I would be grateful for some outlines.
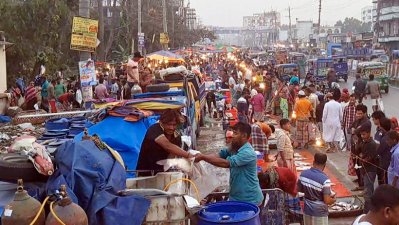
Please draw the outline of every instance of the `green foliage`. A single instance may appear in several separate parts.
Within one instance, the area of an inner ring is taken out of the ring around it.
[[[8,84],[13,85],[16,77],[24,76],[26,81],[31,80],[37,75],[42,64],[46,65],[46,73],[51,77],[58,69],[63,69],[67,76],[78,74],[77,65],[79,58],[79,53],[70,49],[70,41],[73,16],[78,15],[79,0],[0,0],[0,31],[4,31],[6,40],[15,44],[7,49],[7,64]],[[96,57],[99,61],[116,62],[125,61],[131,53],[133,39],[137,50],[137,35],[138,31],[137,22],[137,1],[129,0],[113,0],[107,1],[91,0],[103,5],[96,8],[92,8],[90,13],[91,17],[100,20],[100,30],[103,26],[103,31],[99,33],[100,45],[97,50]],[[173,49],[190,46],[198,41],[202,41],[206,38],[216,40],[214,33],[202,28],[190,30],[186,27],[184,19],[176,14],[178,8],[168,0],[167,10],[168,32],[171,41],[168,46]],[[162,19],[162,6],[159,0],[142,0],[142,30],[145,34],[147,53],[159,50],[163,47],[159,42],[159,34],[163,32]],[[99,9],[110,10],[114,16],[108,17],[104,10],[102,14]]]
[[[341,32],[344,33],[350,32],[355,33],[359,33],[370,32],[371,30],[371,23],[363,23],[359,20],[355,18],[351,17],[352,18],[345,18],[345,20],[343,21],[339,20],[335,25],[336,26],[340,26],[342,27]]]
[[[20,1],[2,0],[0,3],[0,30],[5,31],[6,40],[14,45],[7,50],[7,60],[8,84],[13,85],[16,77],[24,76],[26,80],[30,80],[39,73],[39,68],[41,64],[45,65],[50,76],[60,68],[67,68],[76,63],[76,59],[77,53],[69,50],[70,35],[71,29],[71,22],[76,6],[77,0],[73,1],[67,0],[40,0]]]

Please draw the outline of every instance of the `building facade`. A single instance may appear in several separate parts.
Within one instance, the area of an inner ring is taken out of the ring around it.
[[[217,40],[215,40],[215,44],[231,45],[240,46],[244,46],[244,42],[243,29],[242,27],[207,27],[214,32],[217,38]]]
[[[361,19],[362,23],[372,23],[373,21],[373,12],[376,12],[374,11],[373,10],[373,6],[366,6],[361,9]]]
[[[374,28],[375,34],[377,37],[379,43],[384,46],[388,49],[393,50],[399,49],[399,0],[378,0],[376,7],[376,22]]]
[[[279,32],[281,24],[281,14],[276,11],[269,11],[271,12],[258,13],[251,16],[247,16],[243,17],[243,29],[242,34],[244,37],[244,46],[251,47],[264,47],[271,44],[276,43],[279,39]]]
[[[314,25],[312,21],[301,21],[297,20],[296,23],[294,31],[294,39],[295,39],[299,42],[303,42],[305,43],[309,41],[311,33],[312,35],[313,33],[313,29]]]

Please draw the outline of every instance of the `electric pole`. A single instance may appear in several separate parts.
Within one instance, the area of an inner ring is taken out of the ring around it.
[[[319,7],[318,22],[318,34],[320,34],[321,22],[321,11],[322,7],[321,9],[322,5],[321,7],[322,0],[319,0]]]
[[[90,4],[89,0],[79,0],[79,16],[87,18],[91,17],[90,16]],[[80,51],[80,59],[81,61],[85,61],[91,58],[91,53],[89,52],[84,51]]]
[[[142,0],[138,0],[138,36],[139,38],[142,36],[140,36],[142,32]],[[138,50],[141,54],[142,52],[142,47],[143,47],[140,42],[139,40],[138,42]],[[134,37],[133,38],[134,40]]]
[[[291,45],[292,41],[292,32],[291,17],[291,8],[290,7],[288,8],[289,14],[289,42]]]

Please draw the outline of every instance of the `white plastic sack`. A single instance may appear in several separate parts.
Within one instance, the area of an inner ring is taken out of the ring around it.
[[[194,163],[193,171],[191,176],[193,181],[196,185],[198,189],[201,200],[203,199],[218,188],[223,187],[229,187],[229,181],[230,173],[229,169],[216,167],[206,162],[202,161],[198,163]],[[190,196],[196,196],[196,190],[191,186],[189,193]]]
[[[383,102],[381,98],[378,98],[377,101],[378,108],[380,111],[384,111],[384,106]]]
[[[187,73],[187,71],[186,67],[182,66],[178,66],[180,67],[172,67],[165,69],[159,71],[160,76],[163,80],[163,77],[170,74],[183,73]]]
[[[195,159],[178,158],[171,158],[173,159],[168,159],[157,161],[158,166],[159,165],[163,165],[164,169],[164,171],[168,171],[170,168],[174,168],[185,172],[190,173],[192,170],[193,160]]]

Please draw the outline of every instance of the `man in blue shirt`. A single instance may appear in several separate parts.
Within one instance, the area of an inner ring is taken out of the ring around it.
[[[389,184],[399,189],[399,138],[399,134],[395,131],[390,131],[385,135],[388,137],[387,141],[388,145],[392,147],[391,152],[392,153],[391,158],[390,164],[388,170],[388,184]]]
[[[309,169],[302,172],[299,178],[297,186],[298,187],[298,191],[304,193],[305,202],[304,211],[304,225],[328,225],[328,205],[335,203],[335,193],[332,192],[331,187],[331,181],[323,171],[326,165],[327,159],[327,155],[323,153],[316,153],[314,157],[313,167]]]
[[[263,202],[263,196],[257,175],[257,158],[252,146],[248,143],[251,133],[251,125],[240,122],[233,127],[233,136],[231,142],[230,148],[221,150],[219,153],[207,154],[209,155],[198,154],[195,156],[197,162],[203,160],[215,166],[226,168],[230,168],[230,189],[229,200],[248,202],[259,205]]]

